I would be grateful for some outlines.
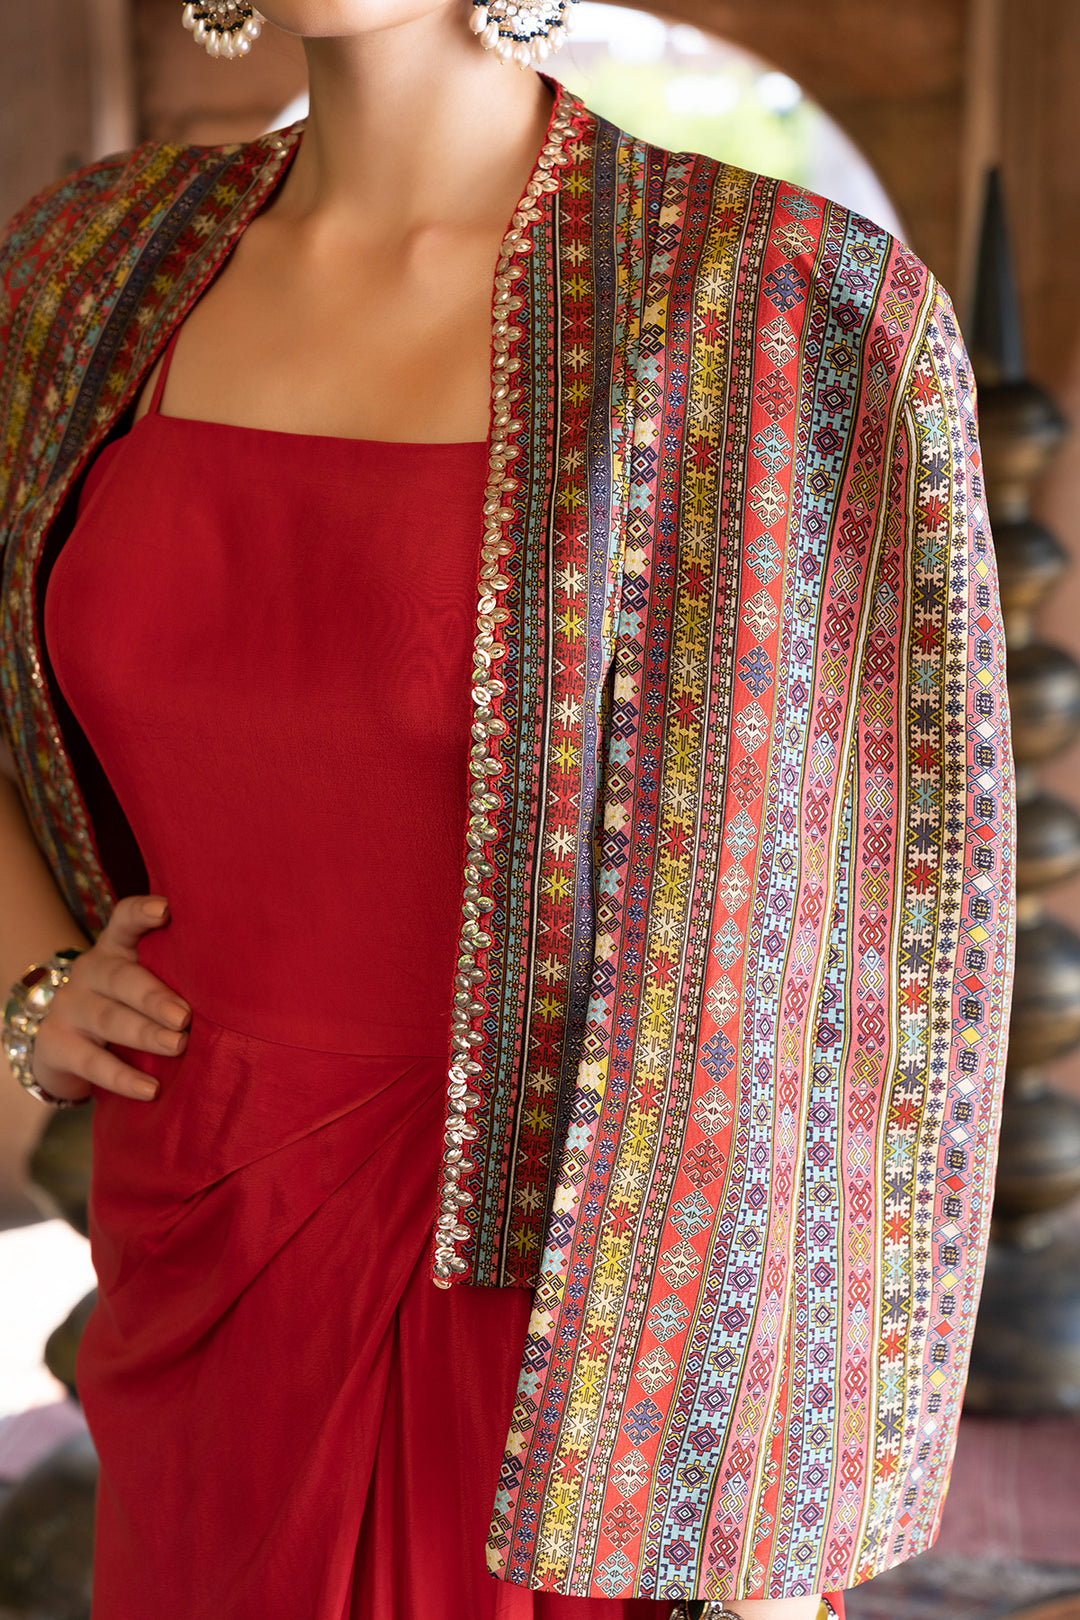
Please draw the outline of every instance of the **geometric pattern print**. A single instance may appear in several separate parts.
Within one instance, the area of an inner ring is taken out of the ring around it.
[[[635,458],[659,443],[646,479],[632,479],[611,736],[622,745],[606,769],[596,979],[572,1125],[556,1191],[489,1545],[489,1567],[504,1578],[575,1595],[723,1598],[785,1596],[855,1583],[930,1545],[946,1487],[986,1243],[1011,970],[1013,815],[999,607],[977,462],[971,382],[947,304],[921,266],[879,229],[796,190],[713,170],[705,231],[691,164],[670,158],[659,204],[678,248],[652,258],[635,382]],[[696,282],[690,319],[678,295]]]
[[[973,379],[949,300],[939,290],[931,324],[918,353],[907,409],[908,481],[913,506],[907,699],[911,750],[905,778],[903,896],[896,962],[902,994],[899,1074],[881,1120],[886,1222],[878,1350],[876,1432],[869,1437],[872,1488],[859,1579],[926,1547],[937,1532],[950,1470],[989,1233],[1009,1008],[997,987],[1011,984],[1014,946],[1015,812],[1008,705],[996,567],[982,485]],[[944,851],[937,885],[926,883],[926,845]]]
[[[680,991],[677,952],[691,898],[685,881],[687,818],[699,792],[706,751],[710,633],[717,594],[716,518],[721,466],[705,422],[685,450],[681,433],[663,444],[673,396],[717,405],[721,393],[716,334],[728,323],[741,209],[711,210],[714,168],[692,159],[671,162],[661,191],[647,199],[661,228],[650,253],[635,389],[630,505],[617,642],[599,887],[598,965],[566,1149],[562,1158],[515,1417],[524,1450],[510,1442],[493,1536],[496,1569],[518,1567],[514,1547],[508,1567],[501,1551],[512,1534],[518,1542],[529,1515],[516,1515],[515,1474],[527,1466],[526,1502],[539,1474],[552,1481],[535,1536],[541,1562],[533,1574],[550,1586],[566,1576],[555,1562],[574,1548],[584,1480],[582,1469],[605,1380],[619,1376],[612,1353],[626,1299],[625,1278],[664,1114]],[[713,269],[711,292],[698,309],[687,267],[703,254]],[[546,1378],[545,1404],[562,1415],[558,1430],[540,1423],[533,1391]],[[685,521],[677,526],[664,509],[677,501]],[[674,731],[664,732],[667,712],[677,713]],[[575,1287],[572,1273],[591,1282]]]
[[[614,341],[611,307],[594,297],[593,279],[580,274],[570,289],[560,285],[554,263],[553,209],[579,255],[589,251],[591,220],[585,201],[558,188],[532,222],[529,253],[511,265],[511,295],[519,302],[510,403],[517,422],[516,493],[508,498],[502,597],[501,714],[514,717],[501,742],[501,777],[488,782],[494,791],[507,779],[514,784],[486,820],[490,836],[482,851],[493,867],[481,989],[483,1043],[475,1048],[481,1103],[471,1112],[473,1173],[461,1180],[472,1201],[460,1213],[462,1235],[457,1247],[474,1281],[527,1286],[532,1282],[547,1213],[562,1070],[580,1047],[592,943],[591,884],[581,862],[594,812],[598,758],[596,692],[601,677],[604,556],[593,553],[585,444],[589,429],[589,378],[599,353],[610,355]],[[570,120],[562,166],[597,140],[595,124],[584,134],[581,116]],[[560,366],[570,373],[560,386]]]
[[[570,163],[592,175],[592,187],[562,186],[555,200],[551,231],[537,230],[531,264],[533,275],[556,249],[564,269],[551,310],[552,358],[542,377],[544,390],[559,397],[558,432],[553,464],[558,475],[533,507],[547,535],[523,540],[521,555],[549,554],[549,586],[532,600],[548,605],[546,636],[529,662],[546,676],[538,727],[550,727],[549,747],[528,748],[516,737],[518,781],[525,762],[535,758],[541,771],[534,802],[515,796],[514,810],[529,809],[537,824],[534,837],[505,841],[523,853],[536,849],[536,883],[510,882],[509,890],[534,888],[539,900],[528,950],[534,976],[524,1025],[507,1023],[502,1068],[520,1074],[520,1084],[493,1088],[513,1109],[513,1143],[491,1142],[487,1181],[472,1211],[477,1248],[472,1280],[533,1285],[552,1197],[553,1143],[575,1129],[567,1114],[583,1048],[594,1040],[587,1019],[595,946],[593,865],[606,678],[611,662],[615,606],[622,565],[622,512],[626,499],[626,370],[636,339],[640,220],[634,185],[615,185],[620,159],[620,133],[604,121],[586,119],[568,149]],[[614,254],[616,207],[623,253]],[[498,1226],[489,1213],[498,1198],[502,1214]]]
[[[1014,811],[1000,608],[978,463],[973,384],[951,311],[925,270],[880,229],[796,188],[641,144],[603,124],[560,87],[554,111],[571,133],[509,270],[509,459],[499,631],[502,733],[494,739],[489,893],[474,1172],[461,1249],[472,1281],[537,1287],[488,1552],[500,1577],[575,1595],[765,1597],[852,1585],[931,1544],[944,1497],[986,1248],[1012,966]],[[287,169],[296,129],[235,148],[146,147],[63,180],[16,217],[0,250],[0,526],[5,542],[0,661],[5,720],[38,839],[74,914],[94,932],[112,901],[36,640],[38,561],[62,542],[80,472],[123,415],[173,331]]]

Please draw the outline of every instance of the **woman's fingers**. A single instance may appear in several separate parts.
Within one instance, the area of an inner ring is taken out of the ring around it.
[[[187,1031],[166,1028],[153,1019],[145,1017],[122,1002],[99,996],[92,1027],[83,1031],[93,1040],[128,1047],[134,1050],[175,1055],[183,1049],[187,1039]]]
[[[93,988],[99,996],[105,995],[171,1030],[184,1029],[190,1018],[190,1009],[185,1002],[142,965],[114,954],[103,959],[95,972]]]
[[[136,1100],[152,1100],[158,1093],[158,1081],[129,1065],[107,1049],[84,1037],[56,1031],[48,1044],[57,1056],[61,1051],[66,1054],[65,1061],[56,1066],[49,1062],[49,1053],[40,1051],[40,1044],[35,1046],[34,1076],[46,1090],[58,1096],[85,1094],[85,1082]]]
[[[190,1007],[137,961],[136,947],[141,936],[168,921],[168,908],[163,896],[136,896],[120,900],[96,943],[73,962],[67,981],[57,990],[47,1014],[39,1026],[35,1043],[34,1075],[42,1086],[56,1095],[72,1097],[89,1083],[133,1098],[148,1100],[157,1095],[158,1083],[106,1049],[112,1044],[157,1055],[177,1056],[186,1046]]]
[[[185,1001],[137,961],[135,946],[141,936],[167,919],[168,911],[164,898],[140,896],[121,900],[95,945],[73,963],[67,982],[54,997],[54,1008],[90,1036],[110,1041],[123,1038],[102,1028],[102,1000],[118,1002],[171,1031],[183,1029],[190,1019],[190,1009]],[[143,1041],[125,1042],[149,1050],[176,1050],[170,1043],[145,1046]]]
[[[97,942],[105,948],[133,952],[140,938],[147,932],[164,924],[168,919],[168,904],[163,896],[132,896],[119,900]]]
[[[153,1078],[142,1073],[124,1062],[113,1053],[88,1041],[83,1074],[92,1084],[138,1100],[152,1100],[158,1093],[158,1083]]]
[[[57,1096],[70,1097],[85,1094],[87,1082],[133,1098],[149,1100],[157,1094],[157,1082],[151,1077],[143,1074],[96,1042],[54,1015],[52,1008],[39,1029],[34,1051],[34,1076],[46,1090]]]

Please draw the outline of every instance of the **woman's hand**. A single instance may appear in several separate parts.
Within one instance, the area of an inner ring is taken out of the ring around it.
[[[168,903],[160,896],[136,896],[119,901],[99,939],[74,962],[68,981],[57,990],[35,1038],[33,1064],[34,1079],[51,1095],[72,1101],[88,1096],[92,1085],[135,1099],[153,1100],[159,1084],[106,1049],[108,1042],[159,1055],[177,1055],[185,1048],[190,1007],[137,961],[136,946],[140,936],[168,921]]]

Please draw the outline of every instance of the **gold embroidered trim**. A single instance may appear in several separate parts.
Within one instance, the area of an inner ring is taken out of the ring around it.
[[[522,362],[510,353],[525,331],[512,316],[526,301],[510,291],[519,271],[512,269],[514,257],[530,250],[531,227],[541,216],[538,199],[560,187],[554,170],[570,161],[564,149],[575,118],[569,107],[555,112],[533,173],[504,237],[495,274],[492,319],[492,416],[472,679],[473,714],[469,768],[471,783],[466,829],[466,866],[451,1031],[441,1188],[435,1235],[433,1274],[437,1286],[450,1287],[454,1277],[469,1270],[469,1262],[456,1251],[471,1235],[459,1214],[474,1198],[461,1181],[476,1168],[464,1145],[479,1135],[468,1115],[482,1100],[472,1083],[483,1070],[472,1054],[485,1040],[476,1022],[489,1011],[480,991],[487,975],[476,959],[493,941],[481,924],[495,902],[486,889],[495,873],[483,850],[498,836],[491,814],[501,808],[502,798],[493,784],[504,768],[490,748],[491,739],[505,736],[507,724],[496,711],[506,688],[494,667],[507,652],[498,628],[509,615],[501,600],[511,581],[502,573],[502,560],[514,550],[507,527],[514,514],[505,501],[520,485],[507,469],[521,448],[510,440],[522,428],[512,411],[523,390],[510,385]]]

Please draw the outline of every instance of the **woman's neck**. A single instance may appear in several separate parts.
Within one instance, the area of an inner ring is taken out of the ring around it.
[[[371,238],[405,237],[448,219],[481,226],[490,221],[503,226],[532,169],[551,112],[551,92],[534,72],[503,65],[471,35],[461,0],[436,11],[354,37],[305,39],[312,107],[301,145],[274,209],[280,218],[322,232]]]

